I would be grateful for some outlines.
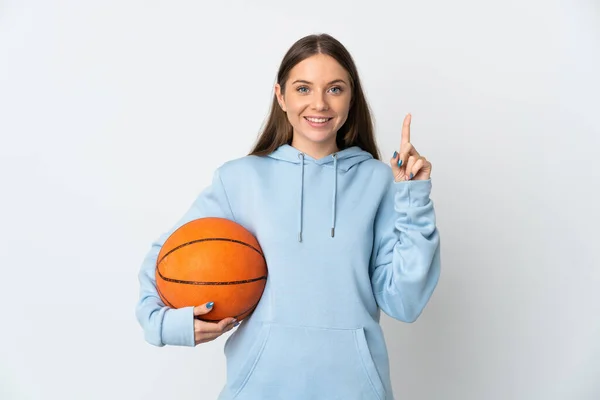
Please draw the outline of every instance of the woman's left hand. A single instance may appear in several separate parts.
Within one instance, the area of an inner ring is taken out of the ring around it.
[[[395,151],[393,157],[390,162],[395,180],[396,182],[410,180],[426,180],[430,178],[432,167],[431,163],[423,156],[421,156],[410,142],[410,130],[411,114],[408,114],[404,119],[401,137],[401,144],[399,153]]]

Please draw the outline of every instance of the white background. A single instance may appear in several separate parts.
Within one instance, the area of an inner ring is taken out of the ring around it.
[[[146,343],[133,313],[138,294],[137,271],[152,241],[173,225],[209,181],[216,166],[247,154],[267,113],[279,62],[292,42],[309,33],[326,32],[340,39],[354,56],[375,118],[378,142],[386,160],[398,148],[403,115],[413,113],[412,142],[433,164],[434,200],[442,242],[442,276],[437,289],[419,321],[407,325],[385,316],[382,320],[390,354],[393,385],[398,399],[425,400],[591,400],[600,398],[600,264],[598,254],[600,189],[597,151],[600,146],[600,4],[596,1],[355,1],[36,1],[0,1],[0,174],[1,180],[0,399],[215,399],[225,380],[224,337],[196,348],[154,347]]]

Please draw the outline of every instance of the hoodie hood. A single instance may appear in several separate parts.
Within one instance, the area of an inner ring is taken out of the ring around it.
[[[337,168],[345,172],[355,165],[363,161],[374,158],[371,154],[363,150],[357,146],[350,147],[331,154],[320,159],[315,159],[288,144],[284,144],[267,156],[271,158],[296,164],[301,164],[301,154],[303,157],[305,162],[311,162],[317,165],[333,168],[337,158]]]
[[[331,154],[320,159],[316,159],[304,153],[288,144],[284,144],[267,156],[273,159],[298,165],[299,193],[298,228],[298,241],[302,243],[303,203],[304,181],[304,166],[309,162],[327,169],[331,169],[332,179],[331,225],[331,237],[335,238],[336,213],[337,191],[337,178],[339,171],[346,172],[355,165],[373,158],[371,154],[363,150],[357,146],[350,147]]]

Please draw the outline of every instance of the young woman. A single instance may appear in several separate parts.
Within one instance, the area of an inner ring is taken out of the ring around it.
[[[184,216],[155,242],[143,262],[139,276],[141,291],[136,313],[148,342],[157,346],[171,345],[192,346],[212,340],[238,325],[233,317],[215,323],[200,321],[194,317],[209,313],[213,303],[178,309],[166,308],[157,294],[154,275],[157,255],[166,238],[178,227],[194,219],[212,216],[230,219],[242,225],[256,236],[265,254],[269,273],[264,293],[255,310],[226,341],[227,380],[219,399],[304,400],[313,399],[334,400],[393,399],[387,350],[379,322],[380,310],[399,321],[412,322],[421,314],[437,283],[440,272],[440,240],[431,198],[431,165],[410,143],[410,114],[405,118],[399,148],[390,160],[391,168],[379,160],[370,113],[354,62],[345,47],[331,36],[323,34],[304,37],[295,43],[284,56],[278,73],[273,102],[268,120],[254,148],[248,156],[229,161],[216,169],[212,184],[201,193]]]

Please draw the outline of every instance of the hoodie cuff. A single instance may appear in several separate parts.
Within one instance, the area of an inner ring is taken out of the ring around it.
[[[394,196],[396,208],[414,207],[423,206],[429,202],[432,186],[431,178],[427,180],[406,181],[394,182],[395,195]]]
[[[194,331],[194,324],[193,307],[185,307],[178,309],[168,309],[165,313],[162,326],[162,342],[167,345],[182,346],[187,346],[191,347],[195,346]]]

